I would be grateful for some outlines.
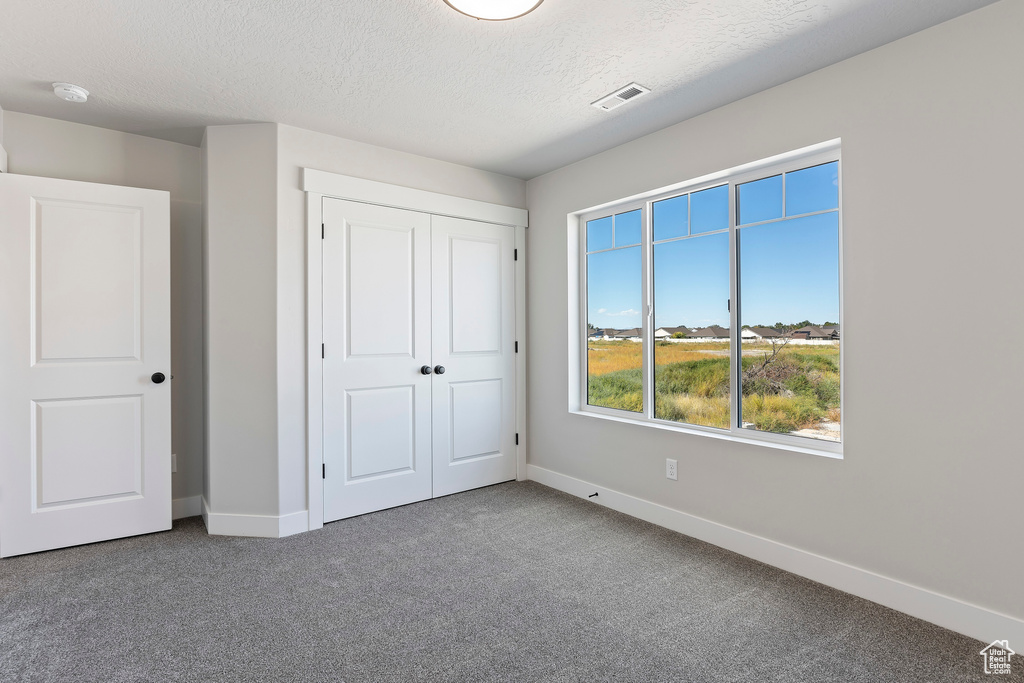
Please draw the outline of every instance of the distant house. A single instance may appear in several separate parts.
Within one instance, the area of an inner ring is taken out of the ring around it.
[[[730,336],[729,329],[714,325],[709,327],[693,329],[688,338],[702,340],[728,340]]]
[[[783,337],[783,333],[773,328],[759,327],[752,327],[741,330],[741,339],[757,341],[766,341]]]
[[[611,339],[620,340],[640,341],[642,337],[642,332],[641,328],[629,328],[631,329],[617,330],[610,336]]]
[[[678,326],[676,327],[663,327],[656,330],[654,334],[655,339],[666,339],[675,337],[676,334],[681,334],[685,337],[689,337],[693,331],[684,326]]]
[[[811,325],[805,326],[793,331],[791,335],[794,339],[817,340],[839,340],[839,330],[835,327],[828,327],[824,328],[816,326]]]

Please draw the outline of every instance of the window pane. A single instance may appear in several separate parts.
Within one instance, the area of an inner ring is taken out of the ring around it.
[[[786,174],[786,214],[790,216],[838,208],[839,181],[838,176],[838,162],[832,162]]]
[[[781,218],[783,214],[783,175],[779,175],[737,185],[738,209],[737,224],[742,225]]]
[[[618,247],[637,245],[641,243],[641,209],[636,210],[616,215],[614,223],[614,236],[615,246]]]
[[[653,240],[657,241],[688,235],[688,209],[689,195],[680,196],[653,203]]]
[[[587,354],[588,404],[637,412],[643,412],[641,320],[642,295],[641,256],[640,246],[587,255],[587,294],[588,350]]]
[[[787,433],[823,440],[838,441],[840,436],[839,299],[839,267],[838,212],[833,212],[740,229],[739,233],[742,343],[742,427],[754,430]]]
[[[729,233],[708,235],[654,245],[654,290],[656,342],[654,348],[655,382],[655,417],[685,423],[729,429],[730,423],[730,389],[729,314],[727,302],[730,295]]]
[[[593,220],[587,222],[587,244],[586,248],[588,252],[612,248],[612,217],[610,216],[604,218]]]
[[[727,229],[729,224],[728,185],[723,185],[691,194],[691,234]]]

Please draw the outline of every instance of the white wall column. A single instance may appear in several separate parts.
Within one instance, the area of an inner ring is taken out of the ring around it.
[[[279,514],[276,385],[276,126],[270,123],[208,127],[204,140],[205,196],[204,249],[205,288],[206,432],[207,450],[204,515],[211,533],[271,535]]]

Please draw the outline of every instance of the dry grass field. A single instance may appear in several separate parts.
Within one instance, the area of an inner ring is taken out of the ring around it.
[[[588,345],[588,375],[602,375],[623,370],[642,368],[642,344],[638,342],[622,341],[591,341]],[[700,343],[695,342],[673,343],[656,343],[655,352],[655,364],[661,365],[700,360],[716,356],[727,356],[730,344],[714,342]]]
[[[785,433],[821,427],[825,423],[839,421],[839,345],[787,345],[769,365],[766,372],[756,372],[772,349],[769,344],[743,343],[743,371],[750,376],[743,382],[743,424],[758,430]],[[655,374],[655,416],[662,419],[727,429],[730,425],[729,374],[729,344],[725,342],[656,342],[654,350]],[[591,405],[641,412],[643,408],[642,383],[642,345],[637,341],[591,341],[588,345],[588,397]]]

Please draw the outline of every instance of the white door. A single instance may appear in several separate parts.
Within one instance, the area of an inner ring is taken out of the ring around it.
[[[426,214],[327,198],[323,203],[323,325],[324,345],[323,376],[324,520],[329,521],[431,498],[430,421],[431,376],[421,371],[431,366],[430,309],[430,217]]]
[[[515,478],[514,228],[334,199],[323,200],[323,401],[324,521],[332,521]]]
[[[435,367],[432,392],[433,456],[433,493],[435,497],[515,479],[516,475],[515,433],[515,371],[514,228],[441,216],[432,216],[432,270],[433,360]]]
[[[170,416],[169,195],[164,192],[0,173],[0,556],[8,556],[169,529],[171,525]]]

